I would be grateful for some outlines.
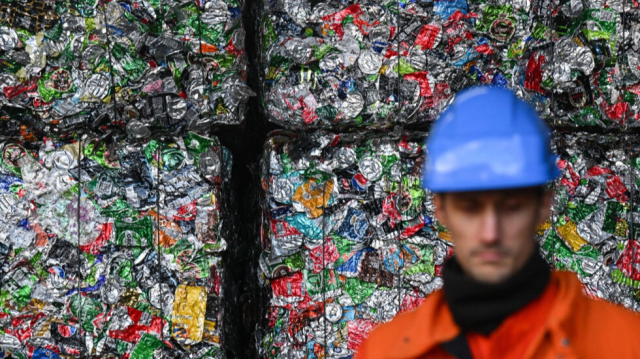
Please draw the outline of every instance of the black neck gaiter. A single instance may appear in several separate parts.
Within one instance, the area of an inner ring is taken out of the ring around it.
[[[506,318],[520,309],[542,294],[550,279],[550,269],[546,261],[539,254],[537,246],[532,256],[522,268],[512,276],[503,282],[496,284],[488,284],[479,282],[465,275],[454,256],[444,264],[442,273],[444,297],[450,309],[454,319],[463,332],[474,332],[489,336]]]

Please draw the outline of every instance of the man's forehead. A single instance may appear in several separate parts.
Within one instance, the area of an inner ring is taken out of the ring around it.
[[[526,197],[534,195],[538,192],[536,188],[518,188],[516,189],[493,190],[487,191],[454,192],[445,194],[448,197],[450,197],[456,200],[493,200],[506,198],[513,197]]]

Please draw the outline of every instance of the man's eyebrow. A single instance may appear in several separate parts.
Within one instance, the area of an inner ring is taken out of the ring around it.
[[[530,196],[535,194],[535,192],[530,190],[526,190],[524,191],[521,190],[517,191],[511,191],[507,194],[504,194],[508,197],[523,197]]]
[[[472,195],[470,196],[460,196],[456,198],[457,201],[462,202],[476,202],[479,200],[477,196],[472,196]]]

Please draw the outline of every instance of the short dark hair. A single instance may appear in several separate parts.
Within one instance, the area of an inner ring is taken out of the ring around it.
[[[527,187],[520,188],[506,189],[504,190],[518,190],[516,189],[525,190],[529,190],[534,192],[535,193],[538,200],[541,200],[543,197],[548,188],[545,184],[541,186]],[[434,193],[434,196],[437,195],[441,197],[441,208],[444,208],[445,204],[445,196],[448,192],[441,192],[437,193]]]

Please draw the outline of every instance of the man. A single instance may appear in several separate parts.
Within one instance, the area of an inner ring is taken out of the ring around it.
[[[433,192],[437,219],[449,229],[455,248],[453,257],[443,265],[443,289],[429,295],[421,306],[413,312],[403,314],[375,329],[359,349],[356,359],[399,358],[566,358],[640,358],[640,316],[623,308],[583,296],[581,284],[573,273],[565,272],[551,272],[548,265],[540,255],[535,237],[536,227],[550,216],[551,193],[543,186],[558,175],[554,156],[550,149],[549,130],[531,107],[508,90],[489,87],[476,87],[460,93],[435,124],[427,144],[428,156],[424,176],[424,186]]]

